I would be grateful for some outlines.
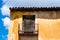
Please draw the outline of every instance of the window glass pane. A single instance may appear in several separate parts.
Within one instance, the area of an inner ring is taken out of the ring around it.
[[[24,15],[23,18],[23,30],[27,32],[31,32],[34,31],[35,23],[35,16],[33,15],[34,16],[28,15],[29,16]]]

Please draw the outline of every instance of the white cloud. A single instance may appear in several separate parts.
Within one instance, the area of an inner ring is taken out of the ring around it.
[[[6,17],[2,19],[4,25],[6,29],[9,29],[10,23],[10,18]]]
[[[4,16],[10,16],[10,11],[8,6],[4,5],[1,9],[3,17]]]

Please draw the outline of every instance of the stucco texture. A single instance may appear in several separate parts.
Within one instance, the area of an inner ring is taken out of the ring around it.
[[[33,12],[22,12],[18,11],[15,11],[11,12],[11,21],[15,21],[14,22],[12,27],[14,28],[10,29],[9,29],[10,32],[9,33],[11,36],[11,33],[10,34],[11,31],[12,30],[12,33],[16,34],[15,35],[15,38],[13,39],[18,40],[19,38],[18,35],[19,37],[18,32],[18,25],[19,23],[22,24],[22,15],[36,15],[36,20],[37,18],[36,23],[38,24],[37,29],[38,27],[37,31],[38,29],[38,40],[60,40],[60,12],[58,11],[45,11]],[[22,25],[21,24],[20,30],[23,30],[21,29]],[[10,40],[10,39],[9,38],[9,40]]]

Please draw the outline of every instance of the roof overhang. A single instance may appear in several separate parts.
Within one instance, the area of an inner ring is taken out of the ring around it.
[[[11,10],[9,11],[60,11],[60,7],[13,7],[9,9]]]

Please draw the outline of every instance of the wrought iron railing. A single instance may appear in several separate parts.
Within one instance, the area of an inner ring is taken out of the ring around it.
[[[22,33],[32,33],[37,34],[38,30],[38,24],[35,24],[34,28],[32,27],[34,29],[30,30],[26,29],[24,30],[23,24],[18,24],[18,30],[19,34]]]

